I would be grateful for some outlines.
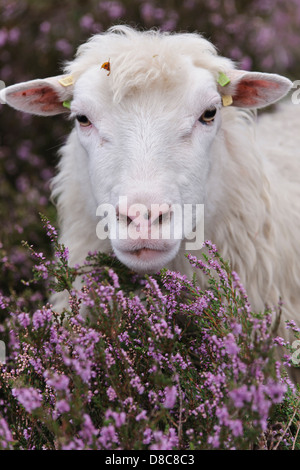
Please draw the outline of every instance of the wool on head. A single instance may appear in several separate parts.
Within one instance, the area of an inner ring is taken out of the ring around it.
[[[127,26],[116,26],[111,28],[104,34],[97,34],[84,44],[79,47],[75,59],[67,63],[64,70],[66,74],[71,74],[76,80],[90,68],[109,61],[111,68],[110,82],[115,100],[120,101],[124,95],[133,89],[149,87],[155,83],[164,81],[172,84],[182,82],[187,73],[187,62],[191,63],[197,67],[203,68],[212,73],[217,81],[219,73],[234,68],[233,62],[229,59],[219,56],[214,46],[199,34],[195,33],[187,33],[175,34],[153,30],[141,32]]]

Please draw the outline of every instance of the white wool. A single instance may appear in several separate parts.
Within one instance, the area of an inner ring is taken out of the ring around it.
[[[179,34],[164,33],[154,30],[140,32],[126,26],[116,26],[111,28],[104,34],[95,35],[86,43],[79,47],[74,61],[68,63],[65,68],[65,72],[73,75],[76,81],[88,68],[110,61],[115,72],[112,76],[112,87],[115,99],[119,101],[127,91],[135,87],[142,87],[147,86],[155,81],[170,80],[171,85],[180,80],[185,73],[185,64],[188,60],[198,67],[202,67],[210,71],[217,78],[219,73],[235,67],[229,59],[218,56],[213,45],[198,34],[183,33]]]

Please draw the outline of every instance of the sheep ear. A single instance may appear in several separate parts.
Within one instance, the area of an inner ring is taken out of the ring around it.
[[[64,102],[71,99],[73,92],[73,80],[71,76],[60,75],[60,76],[34,80],[21,83],[4,88],[0,93],[0,103],[7,104],[16,109],[25,112],[38,115],[47,116],[63,113],[70,111],[64,106]]]
[[[286,95],[292,86],[292,82],[288,79],[282,76],[275,74],[242,71],[236,70],[232,70],[226,74],[230,80],[230,83],[224,87],[220,87],[221,95],[232,95],[232,105],[234,106],[246,108],[261,108],[269,105],[277,101]]]

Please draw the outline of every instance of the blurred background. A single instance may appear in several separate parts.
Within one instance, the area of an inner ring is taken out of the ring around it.
[[[64,61],[72,59],[77,47],[93,34],[104,31],[112,25],[121,23],[135,26],[140,29],[155,27],[165,31],[180,31],[199,32],[216,45],[220,53],[238,62],[243,69],[280,73],[294,80],[300,77],[300,0],[116,0],[110,1],[84,0],[0,0],[0,79],[8,86],[18,82],[59,74]],[[24,302],[24,287],[20,281],[31,277],[32,262],[28,250],[21,245],[21,240],[26,240],[50,256],[51,249],[40,220],[39,212],[44,213],[55,225],[56,221],[55,209],[49,202],[49,181],[54,174],[57,161],[57,150],[64,142],[71,124],[61,116],[48,118],[36,117],[14,111],[0,104],[0,296],[22,293]],[[27,291],[31,301],[43,300],[44,290],[38,287]]]

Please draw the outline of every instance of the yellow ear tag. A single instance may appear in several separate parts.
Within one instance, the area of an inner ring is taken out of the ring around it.
[[[233,102],[233,99],[231,95],[223,95],[222,98],[222,102],[224,107],[230,106]]]
[[[225,87],[227,85],[232,81],[230,79],[225,73],[221,72],[220,71],[217,82],[221,87]],[[233,102],[232,96],[230,95],[222,95],[222,102],[224,107],[230,106]]]
[[[65,76],[58,80],[61,85],[65,87],[70,86],[74,84],[74,80],[72,75],[67,75],[69,76]]]

